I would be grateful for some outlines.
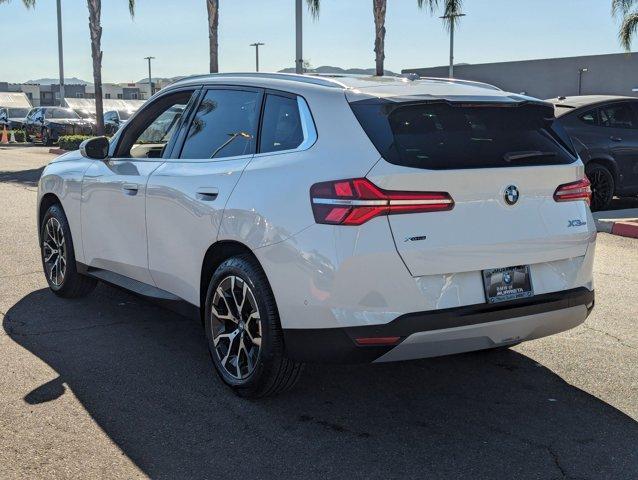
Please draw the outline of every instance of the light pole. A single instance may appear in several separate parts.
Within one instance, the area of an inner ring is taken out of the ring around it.
[[[259,46],[262,46],[266,44],[259,42],[254,43],[249,45],[255,47],[255,51],[256,59],[255,57],[256,63],[256,72],[259,72]]]
[[[579,68],[578,92],[579,97],[582,93],[582,79],[583,73],[584,73],[588,72],[588,68]]]
[[[148,57],[144,57],[148,62],[148,74],[149,88],[150,94],[149,99],[153,94],[153,87],[152,78],[151,65],[151,61],[156,58],[154,57],[150,56]]]
[[[446,15],[439,17],[443,19],[449,20],[450,28],[450,48],[449,71],[449,78],[454,78],[454,35],[456,19],[460,17],[466,16],[467,14],[457,13],[455,14]]]
[[[302,39],[302,0],[296,0],[295,5],[295,12],[296,34],[296,51],[295,70],[297,74],[303,74],[303,62]]]
[[[59,91],[60,99],[60,107],[64,106],[65,91],[64,84],[63,52],[62,32],[61,9],[61,0],[57,0],[57,17],[58,39],[59,68],[59,72],[60,92]]]

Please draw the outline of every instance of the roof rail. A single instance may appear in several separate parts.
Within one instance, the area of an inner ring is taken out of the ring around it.
[[[289,81],[293,81],[335,88],[345,88],[345,85],[335,80],[329,78],[310,75],[287,73],[237,72],[239,73],[227,73],[205,74],[195,75],[183,78],[175,82],[176,83],[185,81],[185,82],[198,79],[207,78],[213,79],[218,78],[232,77],[237,78],[276,79]]]
[[[419,80],[428,80],[433,81],[448,82],[462,84],[472,86],[472,85],[485,87],[486,88],[499,91],[503,90],[494,85],[483,82],[474,81],[454,78],[430,77],[420,77]]]

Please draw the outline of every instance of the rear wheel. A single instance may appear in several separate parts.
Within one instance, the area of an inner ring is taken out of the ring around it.
[[[227,260],[220,265],[214,274],[208,288],[205,307],[205,327],[209,350],[216,370],[222,380],[240,396],[256,398],[280,393],[292,387],[299,377],[302,365],[285,357],[282,332],[273,295],[262,269],[251,256],[241,255]]]
[[[608,207],[613,197],[615,188],[614,179],[610,171],[602,165],[594,163],[588,165],[586,169],[586,174],[591,183],[592,194],[591,209],[593,211],[602,210]]]
[[[82,275],[77,271],[71,234],[67,219],[60,205],[56,204],[48,209],[43,218],[40,237],[41,241],[41,254],[45,275],[50,288],[56,295],[66,298],[75,298],[84,296],[90,293],[96,286],[96,280]]]

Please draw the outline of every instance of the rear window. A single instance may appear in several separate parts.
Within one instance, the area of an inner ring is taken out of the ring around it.
[[[554,120],[552,108],[541,105],[528,104],[511,106],[452,104],[445,102],[436,102],[408,104],[363,101],[351,103],[352,109],[365,131],[386,161],[403,166],[437,170],[450,169],[485,168],[563,164],[573,163],[576,159],[571,141],[560,125]]]

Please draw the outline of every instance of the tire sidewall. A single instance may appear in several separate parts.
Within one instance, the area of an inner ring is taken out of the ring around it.
[[[62,292],[68,288],[69,278],[76,273],[74,250],[70,229],[65,215],[61,207],[57,204],[50,206],[43,217],[40,230],[40,245],[41,259],[43,268],[47,282],[51,290],[55,292]],[[43,241],[46,235],[46,227],[47,223],[50,218],[55,218],[60,224],[62,228],[66,245],[66,256],[67,266],[63,282],[60,286],[56,286],[51,282],[47,273],[44,258],[44,248]]]
[[[215,272],[209,285],[206,296],[204,321],[208,348],[217,373],[224,382],[233,388],[250,390],[258,388],[271,367],[272,362],[277,353],[274,348],[272,325],[274,320],[278,321],[277,314],[268,300],[272,295],[269,285],[263,285],[256,267],[252,263],[241,257],[234,257],[221,264]],[[262,335],[262,343],[256,367],[246,379],[239,380],[233,377],[225,371],[214,347],[212,329],[212,302],[215,291],[223,279],[233,274],[246,282],[252,291],[259,309]]]

